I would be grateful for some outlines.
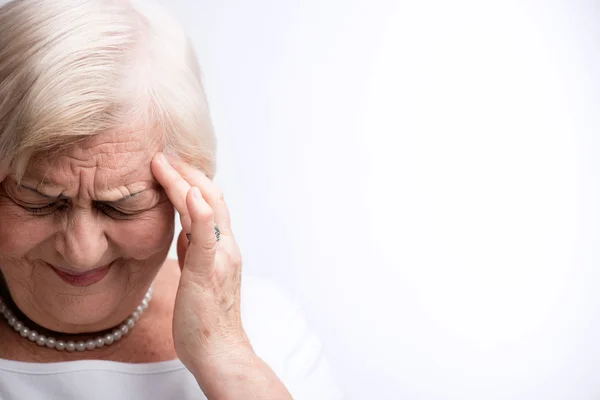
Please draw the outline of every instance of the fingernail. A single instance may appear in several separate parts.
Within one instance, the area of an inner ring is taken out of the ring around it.
[[[158,162],[164,165],[168,164],[168,162],[164,154],[162,153],[158,153],[156,157]]]

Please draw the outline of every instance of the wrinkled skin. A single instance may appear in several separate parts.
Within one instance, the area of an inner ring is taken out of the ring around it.
[[[65,333],[95,332],[116,326],[129,316],[140,302],[166,258],[174,233],[174,210],[165,192],[156,181],[150,168],[151,160],[160,147],[158,137],[140,132],[114,132],[91,137],[48,158],[36,156],[29,165],[21,185],[37,190],[48,197],[18,186],[6,166],[1,166],[0,177],[4,176],[0,191],[0,267],[14,302],[27,317],[44,328]],[[74,287],[61,280],[49,266],[84,272],[112,263],[108,274],[103,280],[88,287]],[[135,193],[140,193],[118,203],[107,203]],[[38,208],[51,206],[37,214],[25,208]],[[61,195],[67,199],[52,200]]]
[[[154,284],[162,289],[156,295],[160,304],[152,304],[132,334],[139,337],[133,341],[122,340],[115,346],[107,346],[95,353],[99,358],[130,362],[159,361],[173,357],[172,349],[193,375],[208,398],[238,398],[291,399],[289,392],[268,365],[255,354],[242,326],[240,307],[241,255],[232,233],[228,212],[222,193],[206,175],[181,160],[164,158],[156,136],[132,132],[117,132],[97,135],[47,158],[37,157],[31,164],[20,187],[4,166],[0,167],[0,266],[13,301],[31,321],[44,328],[61,333],[90,333],[112,328],[127,318],[139,303],[157,275],[164,277]],[[68,285],[54,271],[52,266],[76,272],[85,272],[107,265],[111,266],[104,279],[85,287]],[[171,263],[165,261],[173,236],[174,208],[180,213],[183,230],[177,242],[179,271],[175,274],[163,273]],[[56,354],[55,350],[38,348],[28,340],[20,340],[19,346],[37,361],[41,352]],[[146,349],[136,350],[126,343],[146,344]],[[217,240],[214,230],[215,224],[220,228],[221,240]],[[124,355],[123,346],[129,347],[131,357]],[[192,234],[190,243],[185,238],[185,232]],[[176,298],[163,292],[174,292],[176,287]]]

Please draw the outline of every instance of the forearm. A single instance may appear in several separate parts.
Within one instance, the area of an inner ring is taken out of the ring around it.
[[[194,367],[193,373],[208,400],[293,400],[283,383],[266,363],[253,353],[247,356],[222,358],[209,362],[204,362]]]

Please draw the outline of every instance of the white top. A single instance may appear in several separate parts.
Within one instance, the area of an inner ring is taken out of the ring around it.
[[[30,363],[0,360],[0,399],[5,400],[21,399],[32,400],[58,399],[63,400],[75,399],[96,400],[116,399],[143,400],[201,400],[206,399],[195,379],[179,360],[141,364],[132,364],[94,360],[52,363]],[[321,346],[318,337],[309,330],[299,308],[284,291],[272,282],[244,276],[242,288],[242,316],[245,329],[257,354],[270,366],[284,383],[295,400],[338,400],[344,398],[341,392],[334,384],[328,364],[321,355]]]

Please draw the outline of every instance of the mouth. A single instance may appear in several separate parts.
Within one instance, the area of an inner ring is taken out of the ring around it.
[[[108,273],[112,265],[113,264],[109,264],[109,265],[92,270],[83,272],[78,272],[61,269],[50,265],[51,269],[64,281],[69,284],[73,286],[81,287],[85,287],[90,286],[102,280]]]

